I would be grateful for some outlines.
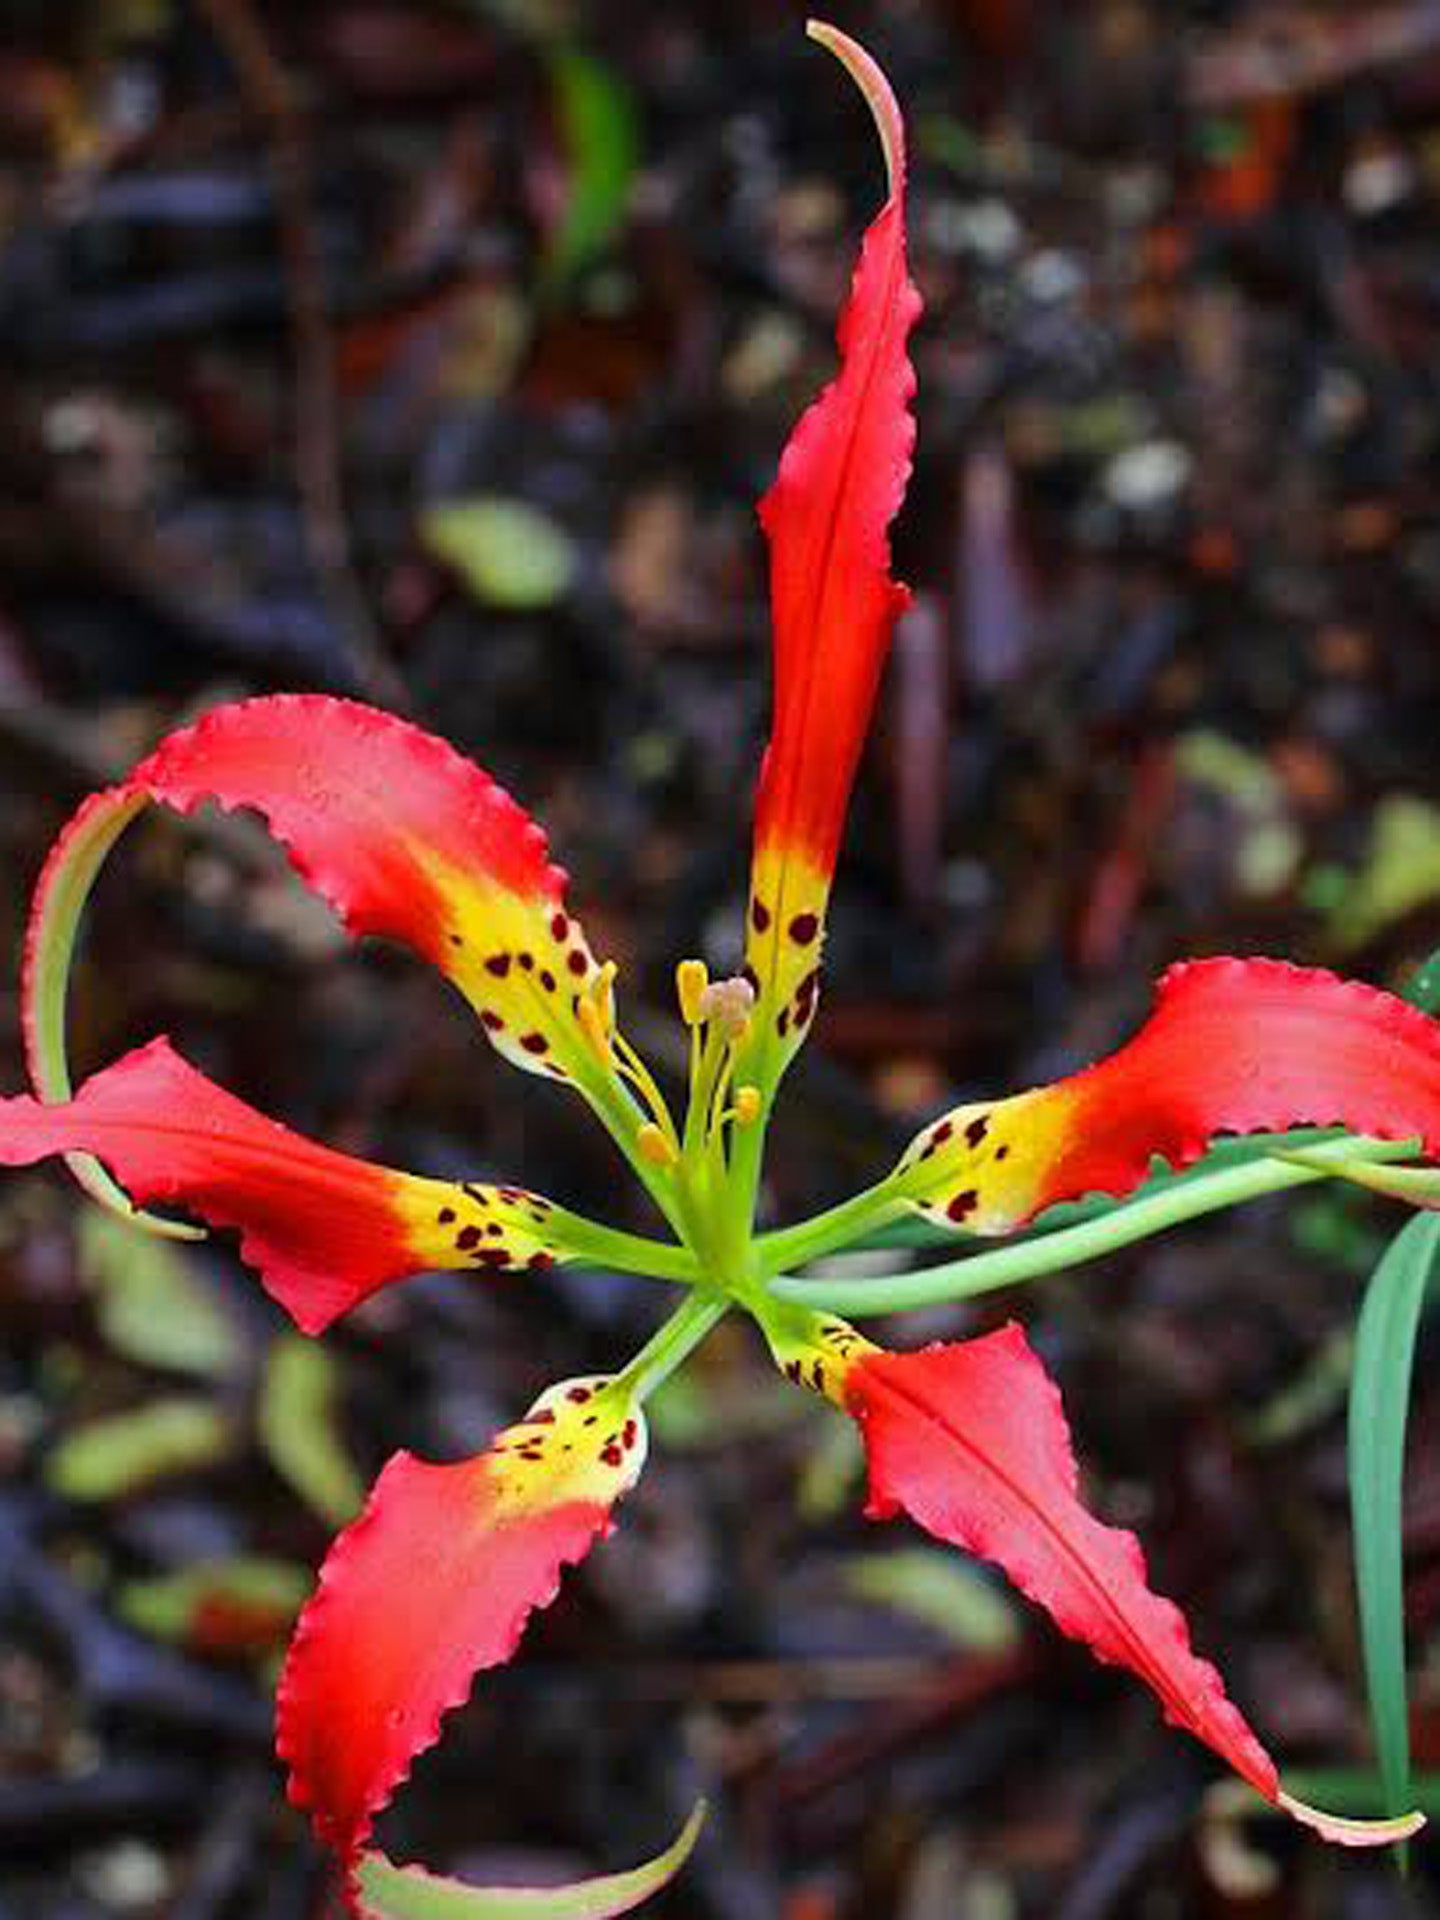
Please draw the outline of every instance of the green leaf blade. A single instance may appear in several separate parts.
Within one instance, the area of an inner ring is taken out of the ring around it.
[[[1403,1608],[1402,1497],[1405,1440],[1415,1344],[1420,1316],[1440,1255],[1440,1217],[1416,1216],[1401,1230],[1374,1272],[1359,1317],[1349,1405],[1348,1458],[1356,1581],[1370,1712],[1387,1811],[1398,1814],[1410,1805],[1411,1783]]]
[[[625,218],[639,161],[640,137],[637,113],[629,92],[608,67],[576,46],[558,46],[550,57],[550,74],[561,131],[569,162],[570,180],[566,207],[548,242],[543,275],[547,289],[562,287],[604,250]]]
[[[89,1420],[66,1434],[51,1453],[46,1472],[47,1485],[67,1499],[84,1503],[101,1503],[128,1497],[160,1480],[208,1469],[230,1455],[237,1441],[233,1422],[224,1412],[205,1400],[179,1396],[154,1400],[142,1407]]]
[[[574,546],[557,522],[525,501],[483,493],[433,505],[419,515],[418,528],[426,547],[459,577],[479,602],[500,611],[516,613],[544,611],[563,598],[574,582],[578,564]]]
[[[245,1370],[246,1354],[238,1326],[187,1260],[186,1252],[172,1241],[138,1233],[130,1221],[97,1207],[84,1209],[77,1226],[77,1249],[80,1271],[96,1302],[97,1321],[108,1343],[117,1353],[146,1365],[218,1381],[235,1379]]]
[[[256,1424],[261,1445],[275,1470],[327,1522],[338,1527],[352,1520],[363,1502],[364,1488],[342,1437],[339,1414],[340,1379],[330,1351],[301,1336],[282,1333],[271,1348],[261,1386]]]

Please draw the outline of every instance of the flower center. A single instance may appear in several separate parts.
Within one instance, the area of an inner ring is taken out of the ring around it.
[[[671,1220],[716,1283],[731,1291],[744,1285],[750,1266],[749,1208],[731,1177],[732,1130],[752,1126],[761,1116],[763,1101],[758,1087],[736,1081],[737,1063],[752,1033],[755,989],[745,977],[711,980],[704,961],[687,958],[676,970],[680,1014],[689,1032],[688,1090],[683,1129],[677,1126],[665,1098],[645,1062],[615,1025],[612,964],[599,969],[576,1003],[576,1014],[591,1050],[612,1083],[618,1082],[639,1111],[633,1136],[635,1155],[660,1175],[674,1204]]]

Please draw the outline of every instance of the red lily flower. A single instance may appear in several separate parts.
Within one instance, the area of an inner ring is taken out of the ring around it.
[[[89,800],[62,835],[40,880],[27,944],[23,1009],[34,1093],[0,1101],[0,1164],[20,1166],[63,1152],[94,1196],[156,1231],[185,1230],[133,1210],[135,1201],[172,1203],[240,1234],[240,1253],[304,1330],[314,1333],[380,1286],[437,1265],[482,1272],[584,1260],[690,1286],[691,1296],[643,1352],[616,1376],[560,1383],[477,1458],[442,1466],[393,1457],[360,1517],[333,1546],[293,1642],[279,1693],[279,1744],[293,1796],[340,1859],[354,1912],[403,1916],[420,1880],[368,1848],[373,1821],[479,1670],[510,1658],[530,1614],[599,1538],[644,1460],[643,1398],[731,1306],[754,1313],[787,1375],[845,1409],[865,1436],[875,1517],[903,1510],[935,1535],[996,1561],[1062,1628],[1146,1681],[1170,1718],[1208,1744],[1262,1795],[1345,1843],[1394,1838],[1416,1822],[1352,1823],[1311,1812],[1281,1794],[1274,1764],[1191,1642],[1179,1610],[1150,1591],[1138,1544],[1085,1512],[1057,1393],[1017,1329],[913,1354],[883,1354],[842,1322],[785,1304],[769,1287],[799,1250],[835,1246],[903,1208],[970,1232],[1007,1233],[1067,1196],[1129,1193],[1159,1153],[1179,1167],[1219,1133],[1333,1122],[1440,1154],[1440,1026],[1383,992],[1271,961],[1210,960],[1173,969],[1142,1032],[1108,1059],[1051,1087],[957,1109],[924,1130],[886,1181],[810,1226],[757,1237],[753,1224],[761,1148],[776,1085],[815,1014],[825,913],[851,785],[902,591],[889,577],[888,530],[907,480],[913,436],[906,340],[920,307],[905,266],[903,126],[885,77],[864,52],[831,28],[812,28],[862,86],[882,135],[891,192],[867,235],[840,330],[840,372],[797,427],[761,513],[771,547],[776,642],[774,731],[760,780],[744,977],[712,984],[698,960],[680,966],[679,1005],[691,1033],[691,1080],[683,1127],[616,1023],[612,968],[594,959],[539,829],[489,777],[417,727],[341,700],[287,696],[224,707],[166,740],[119,785]],[[567,1085],[594,1110],[655,1200],[674,1237],[652,1241],[601,1226],[523,1188],[444,1182],[379,1167],[306,1140],[233,1099],[158,1039],[71,1090],[64,1045],[66,972],[86,894],[110,845],[147,802],[188,813],[205,800],[260,812],[299,873],[355,933],[404,942],[451,978],[507,1060]],[[586,1913],[622,1912],[679,1867],[694,1825],[655,1863],[585,1890]],[[454,1888],[455,1913],[485,1910]]]

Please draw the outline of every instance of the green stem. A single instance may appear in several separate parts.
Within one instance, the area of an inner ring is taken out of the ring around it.
[[[1264,1159],[1202,1177],[1166,1192],[1140,1199],[1075,1226],[912,1273],[845,1280],[834,1277],[813,1280],[777,1279],[770,1284],[774,1296],[816,1308],[863,1316],[957,1301],[1058,1271],[1114,1251],[1177,1224],[1249,1200],[1330,1177],[1330,1162],[1402,1160],[1414,1156],[1417,1144],[1355,1137],[1315,1147],[1304,1166]]]
[[[769,1276],[806,1263],[849,1245],[886,1224],[905,1211],[905,1203],[895,1193],[889,1177],[829,1209],[791,1227],[761,1236],[756,1247],[762,1271]]]
[[[694,1285],[703,1277],[700,1265],[686,1246],[668,1244],[603,1225],[565,1210],[557,1209],[551,1221],[562,1233],[567,1249],[595,1266],[644,1277]]]
[[[675,1371],[729,1309],[729,1302],[712,1294],[697,1292],[690,1296],[663,1324],[616,1378],[615,1385],[642,1401]]]
[[[767,1097],[762,1096],[761,1110],[748,1125],[731,1127],[728,1172],[728,1203],[737,1222],[742,1224],[746,1234],[751,1233],[757,1206],[765,1145],[774,1093]],[[736,1084],[743,1084],[743,1077],[737,1069]]]

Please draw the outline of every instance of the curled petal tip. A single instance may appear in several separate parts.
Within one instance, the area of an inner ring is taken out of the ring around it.
[[[488,1889],[440,1879],[416,1867],[396,1867],[380,1853],[366,1853],[357,1860],[351,1886],[351,1903],[358,1920],[475,1920],[505,1920],[523,1914],[533,1920],[607,1920],[628,1912],[667,1885],[685,1864],[694,1847],[706,1817],[706,1802],[700,1799],[670,1847],[639,1867],[595,1879],[547,1889]]]
[[[904,183],[906,156],[903,120],[893,92],[881,67],[862,46],[829,22],[812,18],[805,23],[807,36],[835,56],[847,70],[864,96],[874,118],[885,156],[890,193],[894,195]]]
[[[746,962],[756,999],[754,1041],[741,1058],[741,1075],[768,1096],[808,1030],[817,1005],[826,908],[851,789],[896,620],[910,597],[891,573],[889,527],[902,502],[912,466],[914,374],[906,344],[922,304],[907,272],[904,196],[904,137],[899,107],[881,69],[863,49],[828,24],[812,23],[809,32],[841,61],[866,96],[883,143],[890,175],[890,196],[867,229],[838,328],[839,368],[793,430],[758,513],[768,539],[774,643],[774,712],[757,793]]]
[[[1353,1848],[1364,1848],[1396,1844],[1410,1839],[1426,1825],[1425,1815],[1417,1810],[1399,1816],[1380,1818],[1357,1818],[1330,1814],[1282,1791],[1278,1794],[1276,1804],[1292,1817],[1331,1843]]]

